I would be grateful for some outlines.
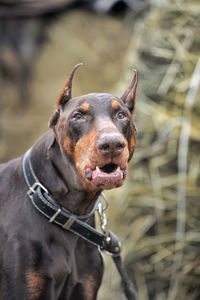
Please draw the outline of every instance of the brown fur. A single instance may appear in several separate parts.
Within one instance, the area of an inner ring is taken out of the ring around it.
[[[66,152],[70,155],[72,154],[71,149],[71,140],[69,136],[67,136],[64,140],[64,148]]]
[[[93,300],[94,298],[96,286],[96,283],[93,277],[92,276],[88,276],[87,278],[86,276],[86,280],[85,282],[86,288],[88,299]]]
[[[86,112],[89,111],[90,106],[89,103],[85,102],[87,103],[82,104],[82,106],[80,107],[82,111]]]
[[[41,272],[37,272],[37,271],[29,270],[26,276],[27,282],[27,284],[28,290],[31,297],[31,299],[38,299],[42,291],[44,283],[44,280],[42,276]]]
[[[118,107],[120,107],[118,102],[113,100],[112,103],[112,108],[116,110],[120,108]]]

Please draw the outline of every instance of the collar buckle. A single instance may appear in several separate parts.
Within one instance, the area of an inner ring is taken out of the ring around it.
[[[31,199],[32,197],[32,193],[33,195],[38,187],[42,190],[48,195],[49,193],[47,189],[39,182],[35,182],[29,189],[27,193],[27,194]]]

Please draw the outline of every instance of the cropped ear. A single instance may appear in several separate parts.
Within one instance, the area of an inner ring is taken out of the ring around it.
[[[48,125],[50,128],[54,128],[54,127],[57,123],[58,120],[60,116],[60,109],[56,109],[56,110],[53,114],[53,115],[50,119]]]
[[[124,92],[121,97],[122,102],[123,101],[130,111],[133,117],[135,113],[135,111],[136,95],[136,91],[138,82],[138,78],[137,71],[135,70],[133,70],[133,76],[130,83],[129,84],[127,88]]]
[[[52,128],[56,125],[58,120],[60,116],[60,114],[63,110],[65,105],[72,97],[72,91],[71,93],[72,87],[72,82],[74,74],[77,68],[83,65],[83,63],[78,63],[80,64],[75,65],[69,77],[68,78],[66,83],[61,93],[56,102],[56,110],[53,115],[50,119],[48,124],[50,128]]]
[[[63,108],[68,101],[72,98],[72,82],[74,74],[77,68],[83,65],[83,63],[78,63],[80,64],[75,65],[68,79],[67,80],[65,85],[61,93],[56,102],[56,107],[59,108]]]

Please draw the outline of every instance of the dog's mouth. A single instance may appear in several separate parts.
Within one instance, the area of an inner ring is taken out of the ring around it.
[[[92,184],[99,187],[103,189],[112,189],[120,186],[124,183],[123,182],[127,175],[127,170],[128,169],[122,168],[118,165],[113,163],[109,163],[101,167],[96,166],[96,169],[86,168],[84,174],[87,180],[91,181]]]

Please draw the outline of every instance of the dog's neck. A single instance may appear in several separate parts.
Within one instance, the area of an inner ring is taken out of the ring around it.
[[[75,168],[72,161],[62,152],[58,144],[55,139],[53,131],[49,131],[44,135],[33,145],[30,158],[32,163],[33,169],[40,182],[46,187],[51,194],[54,199],[62,206],[71,212],[75,214],[80,215],[88,214],[93,208],[97,200],[99,193],[89,193],[83,189],[82,185],[79,179]]]

